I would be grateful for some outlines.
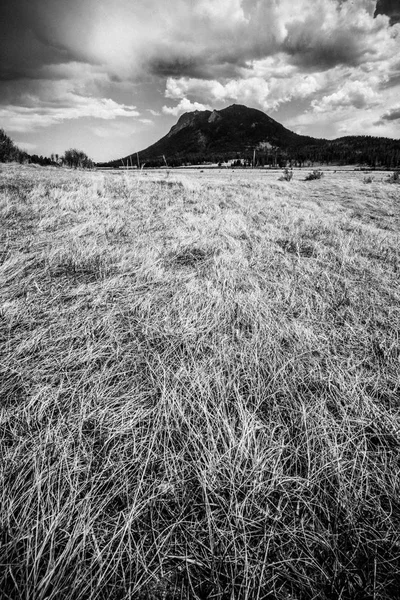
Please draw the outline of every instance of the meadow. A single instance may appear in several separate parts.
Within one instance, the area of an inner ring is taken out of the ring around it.
[[[0,164],[0,588],[2,599],[47,600],[137,599],[142,600],[212,599],[221,600],[399,599],[400,563],[400,185],[387,183],[385,173],[366,184],[363,172],[330,172],[318,181],[303,181],[307,172],[296,171],[292,182],[279,181],[280,172],[230,171],[90,172]]]

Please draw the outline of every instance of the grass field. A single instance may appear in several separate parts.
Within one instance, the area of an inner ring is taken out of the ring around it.
[[[5,599],[44,600],[108,599],[174,600],[190,598],[230,600],[377,599],[399,598],[400,562],[400,186],[386,182],[384,173],[367,185],[361,173],[328,173],[321,180],[304,182],[304,173],[296,172],[293,182],[279,181],[280,172],[234,171],[119,173],[85,172],[2,165],[0,171],[0,597]]]

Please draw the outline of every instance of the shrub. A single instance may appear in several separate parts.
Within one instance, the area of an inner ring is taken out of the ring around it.
[[[306,181],[315,180],[321,179],[323,176],[323,172],[320,170],[314,170],[308,174],[305,179]]]
[[[291,181],[293,177],[293,170],[287,167],[283,169],[283,173],[281,178],[280,179],[282,180]]]
[[[370,174],[369,176],[365,176],[363,181],[365,184],[369,184],[373,183],[374,179]]]
[[[93,168],[93,161],[83,152],[76,149],[70,149],[66,151],[62,160],[65,165],[74,168]]]
[[[400,183],[400,171],[398,170],[396,171],[395,171],[389,176],[388,181],[388,182],[393,183]]]

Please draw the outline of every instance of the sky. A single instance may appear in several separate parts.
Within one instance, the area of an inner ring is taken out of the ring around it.
[[[260,109],[296,133],[328,138],[360,134],[400,138],[400,0],[309,0],[0,0],[0,125],[19,147],[35,154],[62,153],[70,147],[81,149],[97,162],[114,159],[145,148],[164,136],[182,113],[193,110],[221,109],[234,103]]]

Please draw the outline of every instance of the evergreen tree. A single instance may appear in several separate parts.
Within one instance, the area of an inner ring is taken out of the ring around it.
[[[4,162],[19,161],[22,154],[20,150],[16,147],[12,140],[6,134],[3,129],[0,129],[0,162]]]

